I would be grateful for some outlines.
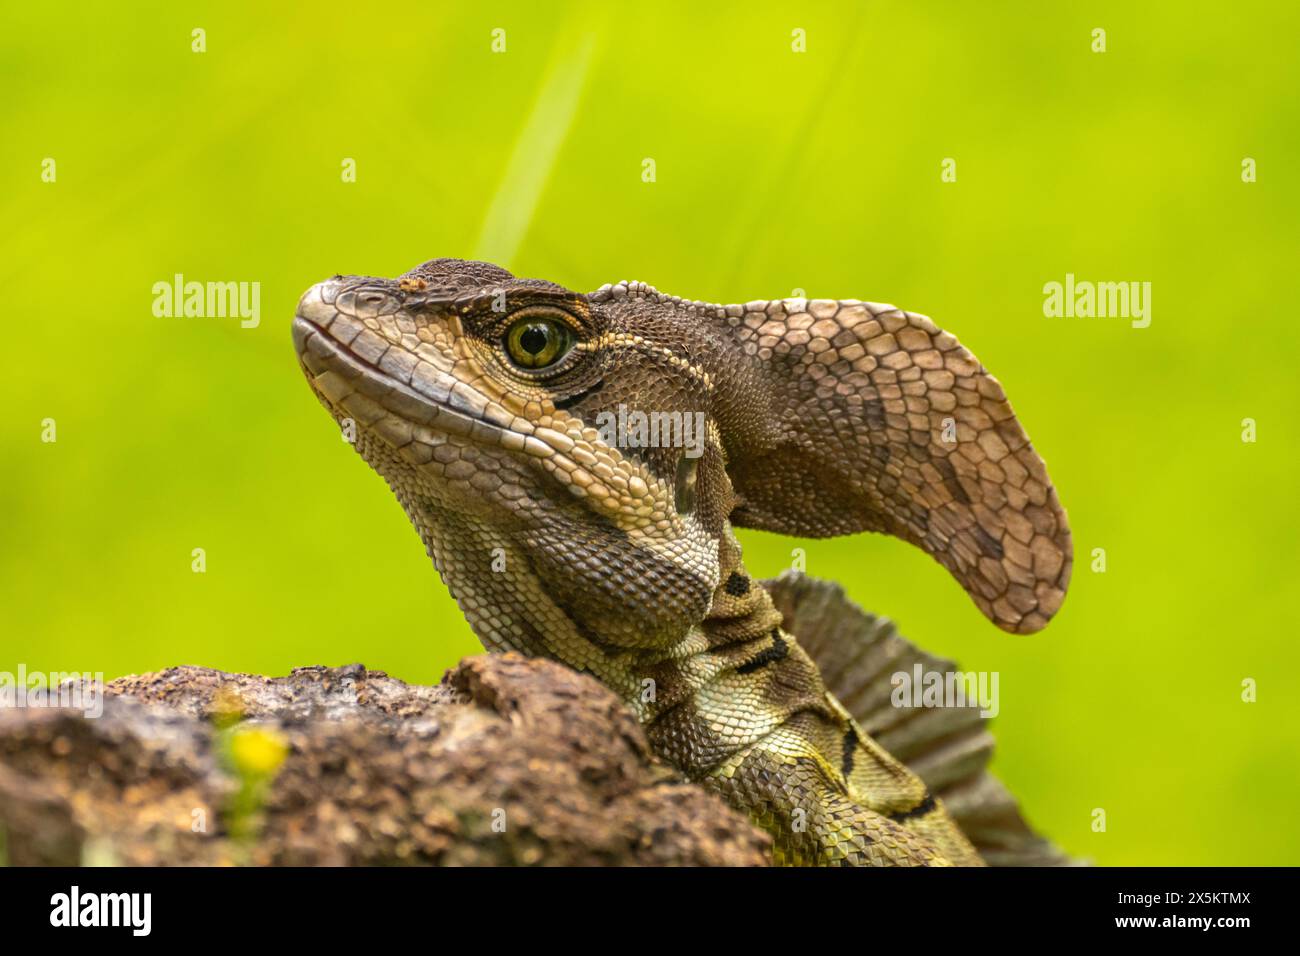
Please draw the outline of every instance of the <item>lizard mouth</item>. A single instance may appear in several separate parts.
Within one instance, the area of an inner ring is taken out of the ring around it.
[[[338,421],[352,420],[357,426],[357,440],[373,435],[417,468],[443,471],[435,462],[434,449],[450,437],[530,463],[560,482],[573,496],[585,498],[595,510],[639,527],[668,521],[668,512],[648,499],[645,476],[639,474],[640,490],[618,474],[599,475],[590,465],[596,459],[589,446],[579,451],[576,437],[519,417],[449,371],[419,357],[412,365],[410,352],[389,358],[389,350],[400,348],[355,331],[360,317],[369,309],[385,310],[384,315],[401,311],[392,281],[355,277],[326,280],[309,290],[301,299],[291,327],[299,362],[315,394]]]
[[[524,436],[510,430],[510,422],[500,415],[494,422],[490,404],[482,397],[448,375],[428,376],[417,384],[406,384],[348,347],[311,319],[299,314],[293,320],[293,336],[301,365],[314,391],[339,418],[351,418],[398,449],[412,441],[412,428],[423,428],[433,432],[467,438],[477,443],[504,447],[523,442]]]
[[[338,308],[344,296],[364,309],[372,302],[391,298],[394,284],[386,280],[363,280],[335,278],[315,285],[301,297],[292,325],[294,342],[301,366],[313,390],[338,420],[350,418],[401,453],[405,448],[418,458],[427,458],[416,445],[427,449],[442,442],[445,436],[453,436],[480,445],[543,459],[555,456],[557,450],[525,420],[519,418],[466,383],[427,361],[392,363],[394,370],[405,371],[402,379],[386,368],[383,353],[368,355],[355,346],[356,334],[346,343],[332,327],[340,316],[354,320],[346,324],[353,329],[358,317]]]

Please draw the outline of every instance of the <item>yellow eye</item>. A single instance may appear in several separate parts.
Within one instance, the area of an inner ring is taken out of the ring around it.
[[[520,367],[528,369],[543,369],[556,363],[568,352],[573,343],[573,333],[563,322],[535,316],[521,319],[513,324],[506,333],[504,342],[507,353],[512,361]]]

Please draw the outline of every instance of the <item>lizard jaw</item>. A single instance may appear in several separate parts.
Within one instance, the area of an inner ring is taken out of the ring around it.
[[[452,371],[453,359],[423,346],[414,352],[396,341],[399,319],[405,317],[406,288],[390,280],[361,277],[337,277],[314,285],[302,296],[291,327],[300,364],[316,396],[341,424],[353,420],[359,437],[373,436],[435,486],[445,483],[446,465],[438,457],[437,447],[451,442],[473,446],[561,483],[573,499],[583,499],[586,507],[629,531],[680,534],[681,522],[652,491],[648,475],[635,473],[618,483],[619,475],[599,476],[575,448],[581,436],[542,426],[516,414]],[[487,492],[481,488],[463,502],[480,501]],[[504,506],[517,515],[522,505],[513,499]],[[376,323],[390,326],[387,337],[375,333]]]
[[[448,374],[424,377],[418,385],[407,385],[344,345],[311,319],[298,314],[293,321],[293,334],[301,366],[311,387],[328,410],[340,422],[351,419],[363,430],[377,437],[411,465],[422,470],[431,463],[433,448],[452,438],[565,473],[581,472],[581,465],[564,454],[572,439],[551,430],[534,428],[531,423],[510,415],[507,411]],[[588,497],[587,484],[567,485],[573,494]]]
[[[427,450],[451,436],[479,445],[540,457],[555,453],[551,447],[529,434],[532,426],[451,373],[450,361],[425,351],[418,355],[370,330],[375,318],[391,323],[402,311],[405,288],[389,280],[338,276],[312,286],[300,299],[292,325],[294,344],[302,368],[313,390],[338,420],[350,418],[418,466],[428,461]]]
[[[417,386],[404,384],[329,335],[326,329],[300,314],[293,320],[293,333],[301,367],[314,391],[338,418],[352,418],[399,451],[410,444],[414,428],[505,448],[526,446],[527,437],[510,430],[510,422],[491,414],[489,404],[480,395],[467,396],[467,388],[449,377],[430,377]]]

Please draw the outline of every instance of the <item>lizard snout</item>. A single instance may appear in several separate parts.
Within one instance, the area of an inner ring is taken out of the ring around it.
[[[306,290],[300,298],[295,311],[295,341],[297,345],[299,326],[308,323],[324,329],[332,322],[337,313],[335,305],[343,284],[339,276],[325,281],[317,283]]]

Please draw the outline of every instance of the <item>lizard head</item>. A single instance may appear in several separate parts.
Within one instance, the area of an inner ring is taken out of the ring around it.
[[[640,283],[620,283],[583,296],[547,281],[519,279],[489,264],[443,259],[426,263],[396,280],[342,275],[308,289],[293,321],[300,363],[316,394],[354,440],[356,449],[394,490],[479,637],[489,646],[562,657],[580,667],[607,642],[622,647],[663,646],[707,615],[719,586],[731,524],[817,538],[867,530],[891,533],[926,549],[950,570],[988,617],[1006,630],[1026,632],[1041,628],[1062,602],[1070,570],[1070,535],[1056,494],[996,380],[951,336],[920,315],[857,301],[791,300],[719,307],[667,297]]]
[[[707,436],[709,395],[701,370],[690,367],[671,324],[640,326],[644,347],[632,347],[633,327],[586,297],[548,282],[517,279],[493,265],[436,259],[396,280],[344,275],[317,284],[301,298],[293,328],[300,363],[318,397],[355,440],[355,448],[394,490],[475,631],[488,647],[552,654],[578,664],[575,645],[652,646],[685,631],[707,613],[717,581],[718,545],[729,503],[711,481],[724,477],[719,440]],[[662,439],[619,443],[619,415],[635,431],[648,410],[674,430]]]

